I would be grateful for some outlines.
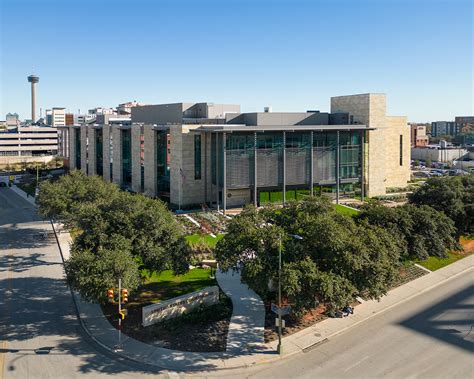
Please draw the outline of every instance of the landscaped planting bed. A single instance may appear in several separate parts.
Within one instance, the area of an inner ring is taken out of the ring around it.
[[[142,327],[142,307],[201,289],[208,286],[216,285],[216,280],[210,278],[210,270],[202,269],[194,269],[182,276],[173,276],[170,270],[159,274],[153,273],[139,289],[130,295],[130,302],[123,307],[129,312],[122,324],[124,334],[143,342],[171,349],[202,352],[225,351],[228,327],[232,311],[232,304],[229,298],[221,291],[219,303],[209,307],[203,307],[182,316],[146,327]],[[116,329],[118,325],[117,316],[117,305],[107,304],[102,307],[105,316]]]
[[[325,313],[326,309],[324,305],[322,304],[307,314],[299,320],[291,317],[292,316],[284,316],[283,318],[286,324],[282,331],[283,336],[290,335],[313,325],[329,317]],[[266,343],[276,340],[278,337],[278,329],[275,324],[276,314],[271,311],[270,307],[270,303],[265,303],[265,324],[264,337]]]

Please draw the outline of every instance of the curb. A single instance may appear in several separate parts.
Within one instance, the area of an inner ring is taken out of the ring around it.
[[[344,333],[350,329],[367,321],[378,315],[382,314],[391,309],[424,293],[465,273],[474,269],[468,266],[462,270],[426,288],[384,308],[371,314],[367,317],[328,335],[312,344],[298,350],[282,356],[277,356],[273,358],[261,360],[257,362],[242,364],[230,367],[200,368],[188,368],[178,369],[149,363],[121,354],[103,343],[93,336],[81,318],[77,301],[76,295],[69,286],[73,301],[77,318],[82,328],[89,337],[99,346],[113,355],[148,368],[152,370],[166,370],[176,372],[191,372],[214,371],[220,371],[237,369],[242,368],[247,368],[283,360],[300,354],[304,354],[315,348],[319,345],[328,341],[332,338]],[[51,224],[63,263],[64,263],[64,256],[53,221],[49,220]]]

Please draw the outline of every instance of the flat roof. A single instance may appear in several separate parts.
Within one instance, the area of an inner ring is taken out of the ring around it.
[[[375,130],[375,128],[370,128],[360,124],[354,125],[270,125],[250,126],[239,124],[228,124],[214,125],[202,125],[201,127],[191,130],[193,131],[208,132],[213,132],[217,133],[222,132],[256,132],[287,131],[291,132],[306,131],[337,131],[366,130]]]

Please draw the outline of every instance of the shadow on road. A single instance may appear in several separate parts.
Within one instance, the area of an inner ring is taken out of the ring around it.
[[[70,362],[71,368],[81,373],[89,373],[98,372],[110,374],[128,372],[134,373],[149,372],[148,367],[135,365],[130,362],[119,359],[97,347],[82,330],[77,319],[70,292],[64,280],[41,277],[23,277],[0,280],[0,337],[8,342],[8,346],[0,351],[7,353],[8,371],[15,371],[19,360],[32,355],[40,355],[46,357],[60,355],[67,361],[69,355],[75,358]],[[19,346],[20,342],[48,336],[59,342],[52,346],[31,346],[31,349],[24,349]],[[80,366],[73,368],[77,364],[76,358],[80,360]]]
[[[438,341],[451,344],[459,348],[474,352],[474,285],[470,285],[455,295],[444,300],[401,322],[401,325],[417,332],[438,340]]]

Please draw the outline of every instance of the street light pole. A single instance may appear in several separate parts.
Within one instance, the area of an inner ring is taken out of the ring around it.
[[[277,350],[278,354],[282,355],[282,327],[281,296],[281,286],[282,252],[282,237],[280,233],[279,238],[279,256],[278,279],[278,304],[279,308],[278,317],[278,343]]]

